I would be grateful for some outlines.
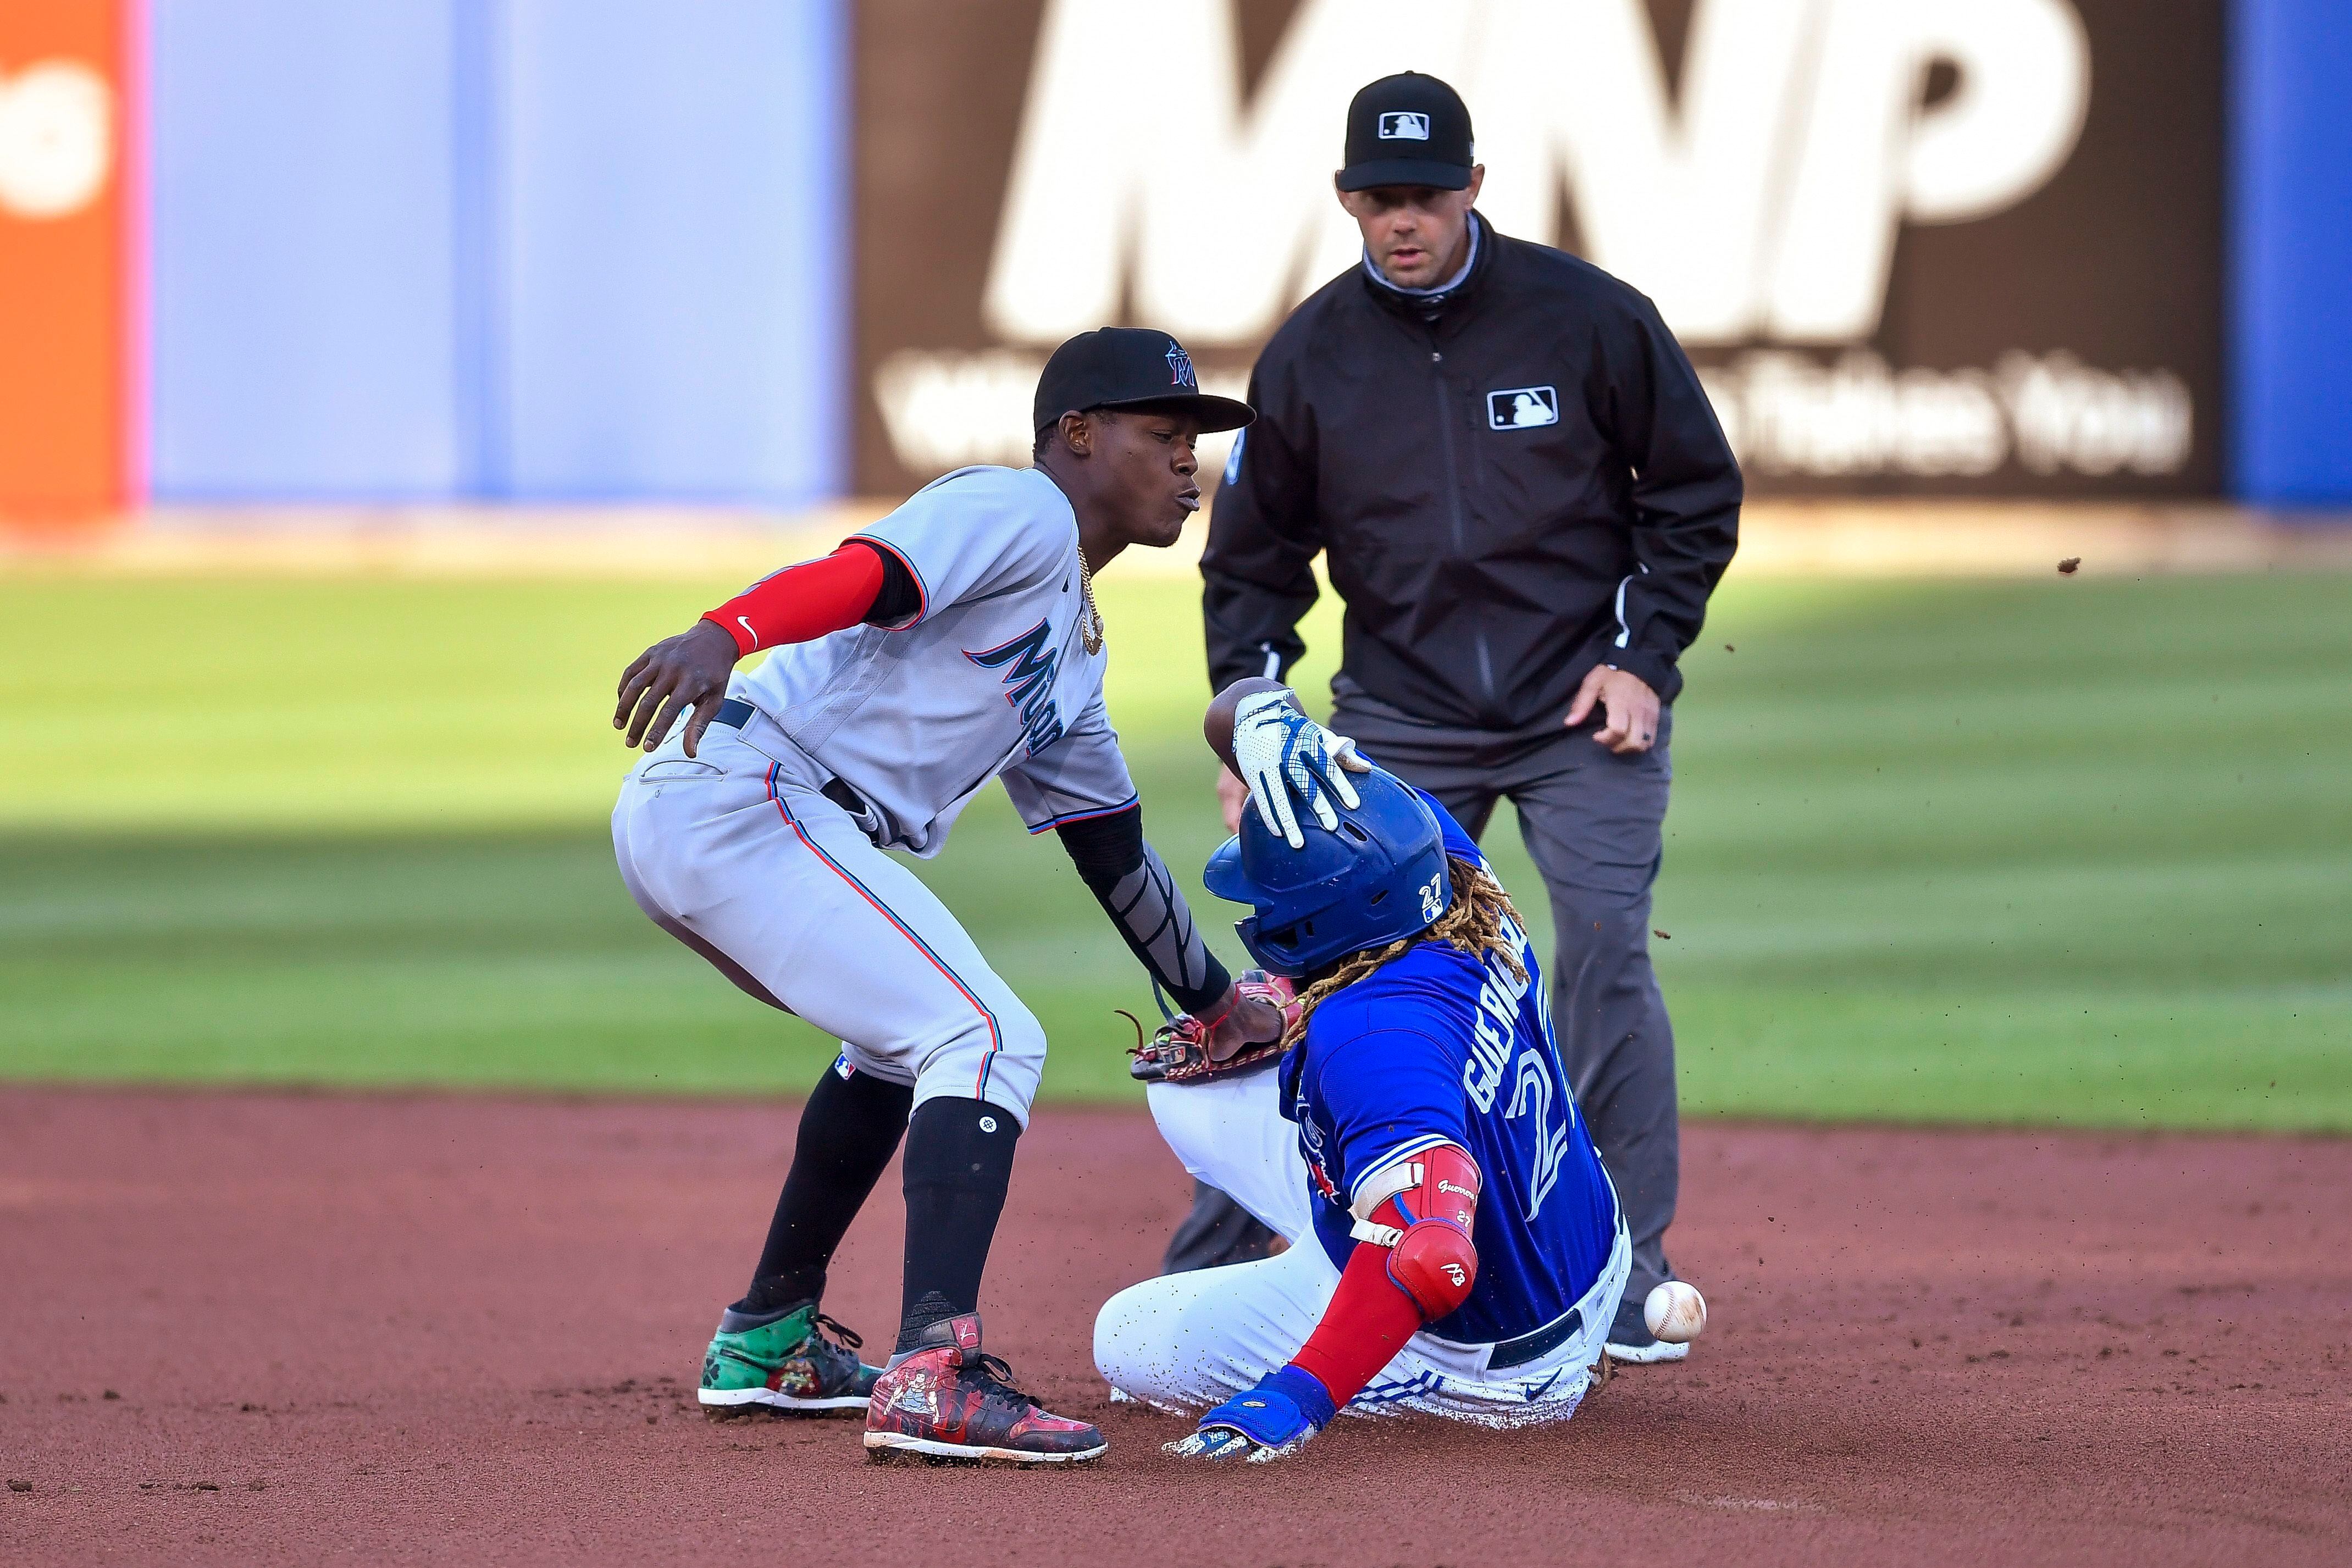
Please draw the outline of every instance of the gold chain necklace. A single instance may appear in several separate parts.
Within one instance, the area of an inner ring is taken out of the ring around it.
[[[1106,644],[1105,622],[1097,605],[1093,590],[1091,570],[1082,546],[1077,550],[1080,568],[1085,615],[1080,626],[1083,646],[1089,656],[1099,654]]]

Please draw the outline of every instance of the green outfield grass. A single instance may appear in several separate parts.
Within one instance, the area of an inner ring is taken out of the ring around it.
[[[1687,671],[1655,952],[1680,1035],[1685,1105],[1698,1114],[2352,1130],[2352,580],[2330,576],[2127,580],[1992,584],[1729,583]],[[761,1092],[803,1089],[831,1053],[811,1032],[744,999],[636,915],[612,871],[604,818],[625,759],[606,723],[618,666],[733,584],[113,580],[18,574],[0,580],[0,1068],[11,1079],[524,1086],[601,1091]],[[1141,978],[1052,841],[1029,841],[992,791],[923,871],[1052,1031],[1049,1095],[1124,1096],[1121,1007],[1150,1012]],[[1195,870],[1219,837],[1196,723],[1204,691],[1192,586],[1112,575],[1103,584],[1115,654],[1112,705],[1143,788],[1151,834],[1178,871]],[[1531,916],[1543,903],[1506,813],[1489,841]],[[1336,617],[1318,612],[1305,684],[1318,694],[1336,644]]]

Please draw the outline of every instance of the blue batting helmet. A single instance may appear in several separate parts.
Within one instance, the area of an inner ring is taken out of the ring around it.
[[[1254,959],[1269,972],[1296,977],[1349,954],[1415,934],[1442,915],[1451,900],[1451,881],[1438,818],[1414,790],[1382,770],[1350,776],[1362,804],[1352,810],[1327,792],[1339,821],[1337,831],[1324,831],[1309,813],[1301,812],[1305,846],[1294,851],[1281,835],[1267,829],[1254,806],[1244,808],[1240,832],[1213,853],[1204,870],[1204,885],[1218,897],[1254,906],[1256,914],[1237,923],[1236,929]]]

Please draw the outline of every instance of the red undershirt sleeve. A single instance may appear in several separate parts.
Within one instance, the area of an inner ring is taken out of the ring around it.
[[[885,567],[878,549],[860,540],[845,542],[830,556],[776,572],[702,617],[726,630],[737,643],[740,657],[763,648],[809,641],[859,623],[873,611],[885,585]]]
[[[1422,1326],[1421,1311],[1412,1298],[1391,1279],[1388,1267],[1389,1249],[1360,1241],[1349,1257],[1333,1297],[1318,1326],[1291,1363],[1321,1382],[1337,1407],[1343,1408],[1381,1371]],[[1311,1235],[1298,1244],[1318,1245]]]

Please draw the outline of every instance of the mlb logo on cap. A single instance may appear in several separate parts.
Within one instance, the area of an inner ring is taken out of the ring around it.
[[[1336,181],[1341,192],[1354,192],[1389,184],[1459,191],[1470,185],[1475,161],[1474,141],[1468,110],[1450,87],[1434,78],[1408,71],[1372,82],[1359,91],[1349,106],[1343,165]]]

